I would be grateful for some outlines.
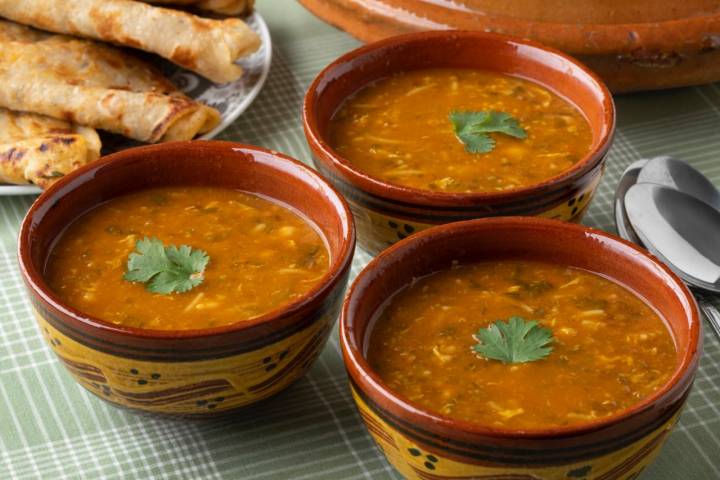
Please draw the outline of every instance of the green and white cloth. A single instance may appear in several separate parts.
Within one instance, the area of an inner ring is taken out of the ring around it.
[[[276,479],[373,479],[400,478],[373,443],[352,403],[335,333],[309,375],[278,396],[264,402],[230,420],[199,422],[169,420],[137,415],[112,407],[78,387],[43,341],[32,316],[16,262],[16,240],[19,224],[34,197],[0,198],[0,479]],[[267,85],[251,108],[220,137],[229,140],[266,146],[309,163],[310,157],[301,126],[301,104],[304,91],[318,71],[339,55],[357,46],[359,42],[315,19],[296,3],[288,0],[258,0],[258,9],[268,22],[275,42],[274,61]],[[619,127],[604,180],[584,221],[589,225],[613,231],[612,197],[615,184],[626,165],[640,158],[668,153],[690,162],[720,185],[720,85],[617,97]],[[656,462],[643,474],[642,479],[720,479],[720,342],[707,326],[701,366],[686,409]],[[352,270],[354,274],[367,263],[369,256],[358,250]]]

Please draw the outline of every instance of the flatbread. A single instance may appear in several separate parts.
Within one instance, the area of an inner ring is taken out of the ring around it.
[[[54,34],[52,34],[12,22],[0,19],[0,42],[14,41],[24,43],[33,43],[44,40]]]
[[[254,0],[143,0],[147,3],[156,4],[166,4],[188,6],[194,7],[200,9],[227,15],[245,15],[250,13],[254,6]]]
[[[33,37],[34,31],[24,32],[9,22],[0,21],[0,94],[0,106],[13,110],[34,112],[69,122],[107,130],[144,142],[188,140],[217,126],[221,117],[216,110],[186,97],[158,72],[143,61],[113,47],[60,35]],[[2,41],[13,36],[16,40]]]
[[[157,70],[145,62],[114,47],[95,42],[44,32],[22,25],[0,19],[0,42],[14,42],[40,45],[43,51],[62,53],[56,56],[48,56],[42,59],[41,63],[64,77],[73,85],[111,87],[134,91],[151,91],[171,95],[184,95]]]
[[[260,37],[238,18],[216,19],[206,19],[185,12],[154,6],[131,0],[73,0],[72,6],[65,0],[0,0],[0,16],[28,25],[54,32],[93,38],[158,54],[217,83],[226,83],[242,76],[242,68],[235,61],[257,50],[260,45]]]
[[[99,158],[101,145],[97,132],[91,128],[75,126],[63,121],[36,114],[15,112],[0,107],[0,182],[16,184],[33,184],[45,188],[62,176],[89,162]]]

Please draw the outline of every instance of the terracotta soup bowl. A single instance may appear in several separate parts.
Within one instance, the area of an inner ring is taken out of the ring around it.
[[[19,262],[41,332],[58,357],[80,385],[110,403],[144,412],[203,417],[232,411],[275,394],[302,376],[318,356],[336,319],[347,283],[355,242],[353,222],[345,201],[328,183],[307,167],[287,156],[257,147],[225,142],[196,141],[172,143],[134,148],[108,156],[61,179],[38,198],[25,217],[19,237]],[[330,269],[314,288],[295,301],[254,319],[222,327],[191,330],[148,330],[119,326],[85,314],[67,305],[51,290],[43,277],[43,270],[53,243],[72,221],[90,209],[108,200],[131,192],[173,185],[214,186],[258,193],[294,207],[315,224],[325,240],[330,253]]]
[[[354,398],[369,431],[394,467],[408,479],[511,479],[526,480],[575,479],[632,479],[653,460],[676,422],[690,390],[697,367],[700,349],[700,325],[696,303],[686,287],[671,271],[644,251],[607,233],[564,222],[528,217],[505,217],[461,222],[429,229],[390,247],[373,260],[356,279],[346,299],[341,316],[341,344]],[[365,358],[370,322],[389,297],[412,280],[430,273],[450,268],[454,261],[469,262],[506,258],[550,261],[594,272],[629,288],[653,307],[665,319],[678,350],[676,366],[669,380],[654,393],[630,407],[607,417],[575,425],[532,430],[495,427],[455,420],[423,408],[390,389],[372,369]]]
[[[304,103],[304,122],[305,132],[316,166],[347,198],[356,220],[359,246],[374,254],[412,233],[435,225],[489,216],[528,215],[579,221],[600,182],[607,153],[613,138],[615,123],[614,103],[611,95],[601,80],[579,62],[559,52],[533,42],[488,33],[459,31],[436,31],[402,35],[367,45],[342,56],[323,70],[308,89]],[[584,115],[591,127],[592,143],[588,154],[571,168],[548,180],[526,187],[487,193],[445,193],[406,187],[384,181],[364,173],[332,149],[327,138],[331,118],[349,96],[373,81],[404,71],[436,67],[479,69],[521,77],[545,86],[574,104]]]

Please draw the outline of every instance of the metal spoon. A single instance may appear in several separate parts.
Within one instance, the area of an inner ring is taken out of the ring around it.
[[[638,244],[642,243],[627,218],[624,203],[625,194],[630,187],[636,183],[653,183],[667,186],[694,196],[720,210],[720,193],[714,185],[700,172],[685,162],[666,156],[660,156],[647,160],[639,160],[629,165],[623,173],[616,188],[614,206],[614,212],[618,232],[621,237]]]
[[[649,161],[644,159],[633,162],[626,168],[621,177],[616,188],[614,203],[614,213],[618,234],[623,238],[631,242],[642,246],[642,242],[635,232],[627,217],[624,203],[627,190],[637,182],[641,170]]]
[[[666,186],[648,183],[637,183],[627,189],[624,198],[624,209],[632,227],[644,246],[673,270],[696,292],[699,305],[720,338],[720,313],[701,292],[720,293],[720,250],[716,249],[720,242],[720,212],[709,204],[693,196]]]
[[[696,195],[706,194],[701,200],[710,204],[714,203],[712,199],[718,195],[710,189],[701,187],[693,189],[692,183],[671,181],[666,180],[678,177],[667,173],[657,172],[662,166],[670,163],[685,164],[677,160],[666,162],[670,157],[656,157],[649,160],[639,160],[628,166],[621,177],[615,192],[615,216],[618,232],[621,237],[636,244],[644,246],[642,241],[638,236],[628,218],[625,206],[625,196],[627,191],[636,183],[642,168],[650,162],[654,167],[654,171],[648,172],[644,178],[657,181],[666,182],[667,186],[689,188],[693,190],[684,192]],[[694,288],[699,305],[720,337],[720,313],[707,297]],[[709,183],[698,171],[688,165],[697,175],[686,174],[685,177],[698,178],[698,174],[702,178],[697,184]],[[672,168],[678,168],[677,164]]]
[[[687,163],[668,156],[661,156],[648,160],[639,173],[636,183],[650,183],[662,185],[684,192],[701,200],[720,210],[720,191],[699,171]]]

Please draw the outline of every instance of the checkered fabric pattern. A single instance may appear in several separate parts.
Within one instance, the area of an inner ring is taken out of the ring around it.
[[[78,387],[44,343],[32,317],[16,262],[16,240],[19,224],[34,197],[6,197],[0,199],[0,479],[277,479],[372,479],[401,478],[385,460],[363,426],[350,396],[335,333],[309,374],[290,389],[227,421],[187,422],[140,416],[112,407]],[[589,225],[613,231],[612,193],[624,166],[637,159],[667,153],[689,161],[720,185],[720,84],[701,87],[617,97],[619,127],[604,180],[584,221]],[[266,87],[248,111],[220,137],[224,139],[270,147],[309,163],[310,156],[301,127],[301,101],[307,85],[323,66],[358,43],[350,37],[323,24],[290,0],[259,0],[258,9],[268,22],[275,42],[274,63]],[[720,478],[720,342],[707,326],[701,365],[688,405],[657,461],[641,477],[662,480]],[[357,251],[352,274],[356,274],[370,259],[363,251]]]

